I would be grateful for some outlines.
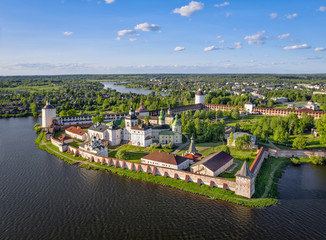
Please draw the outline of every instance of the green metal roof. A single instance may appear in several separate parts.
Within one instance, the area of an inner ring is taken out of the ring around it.
[[[178,119],[178,115],[176,115],[174,122],[173,120],[172,126],[181,126],[182,125],[180,120]]]
[[[160,135],[174,135],[174,132],[170,131],[163,131],[158,134]]]

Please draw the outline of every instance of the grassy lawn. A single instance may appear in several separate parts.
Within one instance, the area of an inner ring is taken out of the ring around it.
[[[155,151],[168,152],[168,153],[172,152],[175,148],[171,149],[152,148],[148,147],[141,147],[130,145],[126,145],[128,144],[124,145],[120,147],[119,146],[119,150],[124,150],[134,152],[151,152]]]
[[[235,180],[235,174],[239,171],[242,166],[243,162],[239,160],[235,159],[234,158],[234,163],[238,163],[238,166],[230,173],[225,172],[221,173],[218,177],[226,178],[231,180]],[[234,165],[230,166],[230,168],[234,167],[232,166]]]
[[[271,173],[277,164],[281,163],[275,172],[273,179],[273,183],[271,188],[268,194],[268,197],[277,197],[277,183],[282,174],[282,170],[288,165],[291,163],[290,159],[286,158],[275,158],[272,157],[265,159],[255,181],[255,193],[253,197],[257,198],[261,197],[264,193],[265,191],[265,187],[267,184],[270,177]]]
[[[56,132],[54,135],[54,138],[58,138],[59,137],[66,132],[64,131],[58,131],[60,132]]]
[[[124,159],[127,160],[135,162],[141,162],[141,158],[149,154],[150,153],[145,152],[141,153],[127,152],[128,154],[128,159]],[[108,154],[108,157],[116,158],[116,155],[117,151],[113,151]]]
[[[67,144],[70,146],[77,148],[79,148],[80,144],[80,143],[74,141],[70,143]]]

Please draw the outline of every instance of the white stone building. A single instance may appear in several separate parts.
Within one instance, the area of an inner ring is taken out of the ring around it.
[[[144,124],[140,124],[131,128],[130,132],[131,140],[131,144],[135,146],[139,146],[144,147],[150,146],[152,143],[152,128],[149,126]]]
[[[169,168],[179,170],[187,169],[189,166],[189,159],[176,155],[168,153],[156,151],[149,154],[141,158],[141,163],[149,164],[152,165],[156,166]]]
[[[179,119],[177,114],[176,117],[174,121],[172,123],[172,132],[169,128],[169,130],[159,132],[159,143],[164,144],[170,144],[168,143],[177,144],[182,144],[182,140],[181,123]]]
[[[94,136],[91,142],[86,142],[79,146],[79,149],[95,154],[101,156],[108,157],[108,148],[102,144],[102,140],[100,139],[98,139]]]
[[[56,118],[56,108],[47,101],[46,100],[46,104],[42,109],[42,128],[50,128],[51,124],[53,119]]]
[[[195,96],[195,104],[204,104],[205,102],[205,96],[201,88],[200,87]]]
[[[84,141],[86,140],[86,131],[78,127],[70,126],[72,127],[67,128],[65,131],[66,134],[71,137],[79,140]]]
[[[129,113],[125,119],[125,127],[122,132],[122,140],[124,141],[128,141],[128,143],[131,139],[131,128],[138,125],[138,120],[136,114],[135,116],[135,111],[130,107]]]
[[[121,128],[113,123],[109,125],[102,124],[98,123],[96,123],[88,129],[87,133],[88,135],[88,140],[90,140],[94,138],[94,137],[98,140],[100,139],[108,141],[110,146],[115,146],[120,144],[121,142],[121,136],[122,136],[121,132]]]
[[[253,113],[253,109],[255,106],[255,104],[249,101],[250,102],[245,103],[244,107],[246,112],[249,113]]]

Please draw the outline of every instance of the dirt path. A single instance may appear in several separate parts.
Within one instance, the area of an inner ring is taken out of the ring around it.
[[[263,196],[262,194],[261,198],[266,198],[267,195],[270,190],[273,183],[273,180],[275,172],[278,168],[281,163],[280,161],[273,169],[273,170],[270,175],[267,185],[265,186],[265,190]]]

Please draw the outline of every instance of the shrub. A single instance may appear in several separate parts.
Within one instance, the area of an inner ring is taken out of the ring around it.
[[[129,159],[129,155],[127,151],[125,150],[119,150],[116,154],[116,158],[119,159],[127,160]]]
[[[309,157],[312,163],[312,164],[317,165],[322,165],[324,164],[324,160],[319,156],[318,156],[313,155]]]
[[[295,158],[291,158],[291,161],[293,165],[300,165],[301,164],[300,160]]]

